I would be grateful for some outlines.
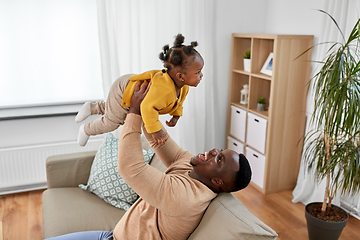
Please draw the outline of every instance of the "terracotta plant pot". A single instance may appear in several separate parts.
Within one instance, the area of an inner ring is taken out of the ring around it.
[[[308,207],[313,204],[318,204],[316,203],[309,203],[305,208],[305,215],[307,223],[308,230],[309,240],[338,240],[343,229],[346,225],[347,221],[349,217],[348,213],[340,208],[334,205],[331,205],[334,207],[340,209],[346,213],[347,217],[347,219],[343,221],[339,222],[330,222],[322,220],[311,215],[308,211]]]

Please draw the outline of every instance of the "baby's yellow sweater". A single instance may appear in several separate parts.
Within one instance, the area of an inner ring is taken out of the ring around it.
[[[183,108],[183,103],[189,91],[189,86],[186,85],[182,87],[179,98],[177,96],[174,82],[168,74],[169,73],[164,73],[160,70],[152,70],[140,74],[131,76],[130,81],[123,94],[123,97],[121,105],[126,107],[130,107],[130,101],[135,89],[137,82],[141,80],[148,80],[152,83],[148,93],[142,102],[140,107],[141,113],[146,129],[150,134],[161,130],[162,125],[159,119],[159,114],[169,114],[173,116],[182,116]]]

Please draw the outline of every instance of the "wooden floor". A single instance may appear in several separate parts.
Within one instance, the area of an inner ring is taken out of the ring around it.
[[[0,222],[2,222],[2,233],[0,233],[0,240],[38,240],[42,239],[42,191],[34,191],[28,192],[1,196],[0,201]]]
[[[305,206],[301,203],[292,203],[292,191],[287,191],[264,195],[250,185],[250,186],[245,189],[235,193],[234,194],[241,203],[251,212],[275,231],[278,233],[278,240],[304,240],[308,239],[307,226],[305,216]],[[339,240],[355,240],[360,239],[360,220],[350,216],[349,220],[340,237]]]
[[[279,193],[264,195],[251,186],[234,194],[251,212],[278,233],[280,240],[308,240],[306,222],[304,214],[304,205],[299,203],[295,204],[291,202],[292,196],[292,191],[287,191]],[[29,192],[2,196],[0,199],[0,240],[38,240],[42,239],[42,224],[41,199],[42,191]],[[340,236],[340,240],[351,240],[360,239],[360,220],[350,216],[347,225]]]

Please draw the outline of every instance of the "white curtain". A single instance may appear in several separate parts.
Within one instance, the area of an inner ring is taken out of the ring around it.
[[[324,197],[326,181],[324,180],[318,184],[315,182],[314,174],[306,171],[306,166],[302,160],[298,177],[297,184],[293,192],[293,202],[301,202],[306,205],[311,202],[322,202]],[[345,38],[350,34],[350,30],[352,29],[360,15],[360,1],[356,0],[344,0],[340,1],[336,0],[325,1],[324,10],[334,17],[345,36]],[[341,35],[332,20],[325,14],[318,12],[324,15],[322,24],[323,28],[323,32],[319,34],[319,38],[317,43],[328,42],[342,41]],[[309,123],[313,109],[314,103],[311,90],[310,90],[308,99],[307,110],[307,132],[314,128]],[[326,44],[314,48],[314,53],[313,55],[315,60],[323,60],[330,45]],[[340,203],[340,193],[334,198],[333,203],[339,205]],[[314,73],[315,75],[320,66],[313,64]]]
[[[97,0],[102,74],[104,90],[106,97],[111,85],[119,76],[130,73],[135,74],[154,69],[162,69],[162,62],[157,57],[166,43],[172,46],[176,33],[182,33],[185,37],[185,45],[195,40],[199,43],[197,49],[204,58],[203,80],[197,88],[191,88],[185,101],[183,115],[174,128],[167,128],[172,138],[183,148],[194,154],[214,147],[215,132],[211,130],[215,128],[214,119],[216,111],[214,82],[213,73],[215,67],[212,54],[214,49],[214,26],[214,0],[107,0]],[[160,117],[164,126],[165,120],[171,119],[168,114]]]

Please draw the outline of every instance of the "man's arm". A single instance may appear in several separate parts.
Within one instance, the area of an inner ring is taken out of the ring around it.
[[[184,154],[189,153],[178,146],[169,136],[164,128],[161,129],[167,134],[168,138],[165,145],[161,146],[155,142],[150,133],[148,133],[143,124],[143,132],[153,150],[157,154],[167,168],[172,162],[173,162]],[[139,120],[139,117],[133,116],[130,115],[132,112],[136,115],[141,115],[140,106],[141,102],[145,97],[150,87],[151,83],[145,82],[140,88],[141,82],[139,82],[136,87],[133,95],[131,99],[129,113],[129,120],[127,116],[127,121],[132,123],[125,124],[123,128],[121,138],[119,139],[124,139],[131,130],[135,130],[136,132],[141,134],[140,130],[136,128],[136,124]],[[134,141],[134,147],[137,146],[138,148],[138,142],[135,138],[135,136],[131,136],[131,142]],[[120,151],[120,141],[119,146],[119,152],[122,156],[125,154]],[[132,150],[132,146],[129,146],[129,150]],[[138,149],[134,149],[135,152],[138,152]],[[120,171],[123,169],[119,169],[120,176],[121,175]],[[124,144],[128,144],[124,140]],[[119,156],[119,162],[120,160],[120,154]],[[118,163],[118,167],[121,165]],[[126,147],[123,149],[127,149]]]
[[[170,137],[164,127],[162,129],[165,133],[167,135],[167,139],[164,144],[164,145],[161,146],[154,141],[151,134],[148,133],[143,124],[143,132],[149,143],[151,147],[161,160],[167,168],[172,162],[173,162],[184,155],[185,153],[189,154],[188,152],[179,147],[175,141]],[[189,156],[189,160],[190,162],[190,158]]]
[[[168,191],[162,191],[163,188],[169,188],[171,182],[167,180],[165,174],[144,162],[141,141],[141,125],[143,124],[140,109],[140,104],[147,92],[148,83],[145,83],[140,89],[140,83],[138,83],[131,99],[130,109],[125,121],[120,137],[118,153],[118,171],[123,178],[135,192],[136,192],[147,202],[151,205],[159,207],[164,206],[164,194]]]
[[[131,101],[133,101],[126,119],[121,135],[119,143],[118,164],[118,171],[123,178],[130,186],[137,193],[149,204],[168,214],[175,215],[181,215],[184,211],[184,207],[174,208],[167,203],[172,202],[176,202],[180,207],[181,205],[188,206],[188,200],[189,202],[187,191],[191,191],[191,183],[184,182],[181,178],[166,174],[145,163],[142,152],[141,139],[141,129],[142,121],[138,106],[140,105],[141,99],[146,93],[146,88],[137,88]],[[161,154],[161,147],[155,150]]]
[[[178,146],[169,136],[166,130],[162,126],[162,130],[164,131],[168,138],[163,146],[161,146],[155,142],[152,136],[148,133],[143,124],[143,132],[155,154],[157,154],[167,168],[172,163],[181,156],[187,152]],[[140,105],[142,101],[145,97],[150,87],[151,82],[149,86],[145,83],[141,88],[137,87],[134,92],[132,99],[131,97],[131,102],[130,106],[129,113],[134,113],[138,115],[141,115],[140,109]],[[190,162],[190,157],[189,160]]]
[[[118,153],[118,171],[123,178],[130,186],[130,187],[142,197],[150,204],[161,205],[162,197],[153,193],[157,192],[162,187],[165,174],[145,163],[142,150],[141,139],[141,131],[142,119],[140,113],[140,104],[147,92],[147,82],[140,89],[140,84],[138,83],[135,89],[131,102],[129,113],[126,118],[120,137]]]

